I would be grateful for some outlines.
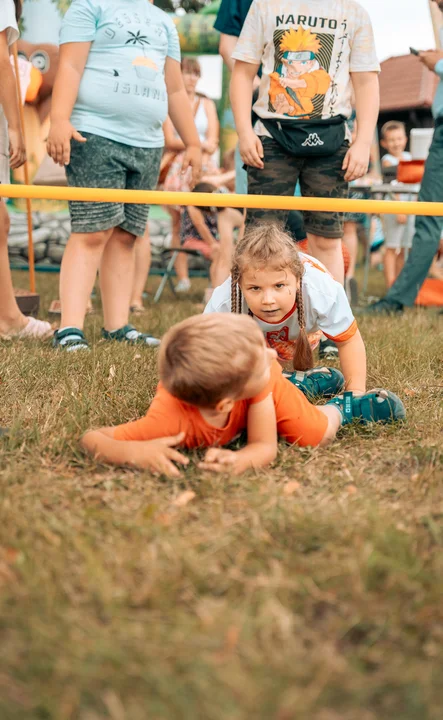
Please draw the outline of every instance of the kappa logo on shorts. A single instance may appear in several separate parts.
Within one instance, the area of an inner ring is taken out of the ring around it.
[[[318,135],[317,133],[310,133],[308,137],[302,144],[303,147],[313,147],[320,146],[324,145],[324,143]]]

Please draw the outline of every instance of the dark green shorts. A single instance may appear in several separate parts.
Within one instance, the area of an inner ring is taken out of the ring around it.
[[[90,133],[81,132],[88,142],[80,144],[72,139],[70,164],[65,168],[69,187],[81,187],[144,190],[154,190],[157,184],[162,148],[140,148],[127,145]],[[101,202],[76,202],[69,202],[72,231],[76,233],[87,233],[107,230],[114,227],[120,227],[135,236],[143,235],[146,227],[149,209],[148,205]]]
[[[297,181],[300,181],[302,197],[341,198],[348,198],[348,184],[344,178],[345,173],[342,169],[343,160],[349,148],[349,142],[346,140],[338,151],[333,156],[319,157],[296,157],[287,153],[273,138],[261,137],[264,151],[264,170],[248,166],[248,194],[265,195],[293,196]],[[321,212],[303,212],[305,231],[314,235],[334,239],[341,238],[343,234],[343,214],[338,212],[331,213]],[[264,218],[268,219],[273,215],[285,225],[289,211],[260,210],[250,209],[247,215],[248,222]]]

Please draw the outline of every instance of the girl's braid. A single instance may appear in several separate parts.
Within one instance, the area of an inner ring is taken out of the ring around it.
[[[314,366],[313,352],[306,332],[306,325],[304,309],[302,276],[299,277],[299,286],[296,292],[296,300],[298,324],[300,329],[299,334],[294,344],[293,366],[295,370],[299,370],[306,371]]]
[[[240,276],[240,274],[238,266],[233,266],[231,273],[231,313],[241,314],[242,308],[242,293],[240,287],[238,283]]]

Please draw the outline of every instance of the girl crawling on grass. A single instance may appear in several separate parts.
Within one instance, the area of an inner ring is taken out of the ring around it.
[[[366,356],[365,347],[343,287],[329,273],[319,261],[297,250],[292,238],[277,224],[265,224],[248,227],[243,238],[235,247],[231,276],[220,286],[215,289],[204,313],[227,312],[248,314],[255,319],[263,333],[268,346],[275,349],[282,365],[295,370],[290,379],[301,388],[314,381],[321,386],[312,388],[322,394],[321,383],[331,384],[331,374],[337,383],[336,392],[341,392],[344,377],[345,389],[359,396],[366,392]],[[314,360],[313,352],[323,334],[337,344],[342,374],[336,370],[323,368],[312,371]],[[303,374],[297,371],[311,371]]]

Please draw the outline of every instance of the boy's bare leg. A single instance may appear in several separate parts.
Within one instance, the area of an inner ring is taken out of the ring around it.
[[[4,202],[0,200],[0,334],[7,334],[12,331],[20,331],[27,325],[28,320],[20,311],[15,299],[9,263],[7,241],[9,230],[9,217]]]
[[[135,266],[132,293],[130,301],[130,307],[143,307],[143,294],[145,287],[151,264],[151,247],[148,224],[143,237],[137,237],[135,243]]]
[[[397,261],[396,256],[396,250],[393,248],[386,248],[384,256],[383,267],[384,265],[384,273],[386,286],[388,289],[392,286],[395,281],[396,277],[396,265]]]
[[[355,274],[355,269],[358,252],[358,239],[356,223],[352,221],[348,222],[345,222],[344,227],[343,241],[349,252],[350,260],[347,274],[347,278],[353,278]]]
[[[328,418],[328,425],[326,431],[320,444],[321,448],[331,443],[335,438],[338,431],[342,424],[342,416],[337,407],[331,405],[329,406],[318,406],[318,410]]]
[[[67,244],[62,261],[60,273],[61,328],[72,327],[83,329],[85,315],[94,285],[101,258],[106,244],[112,233],[113,229],[91,233],[72,233]]]
[[[308,246],[308,252],[314,257],[321,261],[333,276],[336,281],[343,285],[344,283],[344,264],[341,243],[341,239],[322,237],[307,232]]]
[[[105,247],[101,260],[100,269],[100,285],[104,318],[104,328],[108,331],[114,331],[128,324],[129,312],[129,305],[131,296],[134,273],[135,257],[134,245],[135,241],[135,236],[120,228],[115,228]]]

